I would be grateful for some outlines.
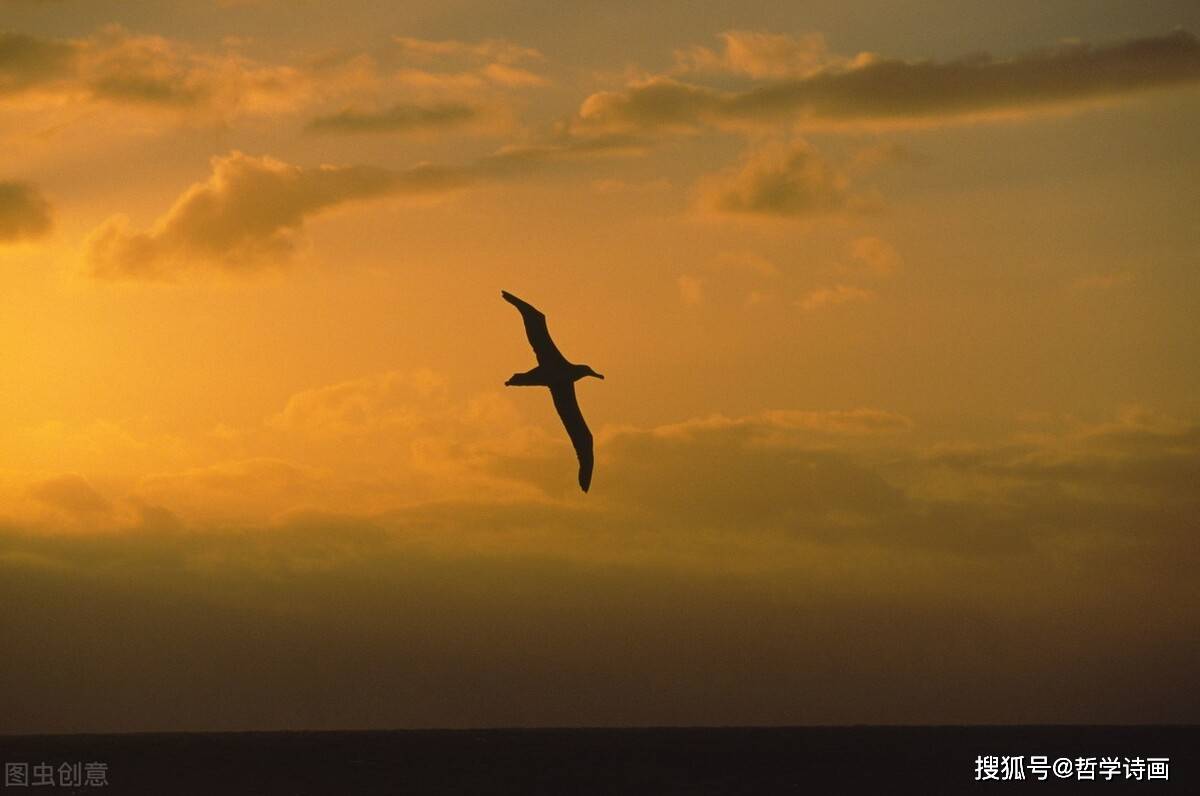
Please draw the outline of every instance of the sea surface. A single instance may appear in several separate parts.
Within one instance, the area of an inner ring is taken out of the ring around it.
[[[1200,727],[1002,726],[854,727],[728,728],[528,729],[178,733],[0,736],[0,760],[5,766],[0,796],[11,794],[290,794],[710,794],[975,793],[1200,794]],[[1030,763],[1070,760],[1070,774],[1061,762],[1042,779]],[[1149,759],[1166,760],[1166,769],[1134,776]],[[1104,757],[1120,761],[1118,771],[1099,767]],[[1019,756],[1024,779],[1015,779],[1014,760]],[[28,784],[19,785],[23,767]]]

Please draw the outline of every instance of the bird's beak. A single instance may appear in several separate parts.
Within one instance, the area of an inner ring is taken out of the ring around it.
[[[596,377],[602,380],[605,378],[602,374],[597,373],[593,372]]]

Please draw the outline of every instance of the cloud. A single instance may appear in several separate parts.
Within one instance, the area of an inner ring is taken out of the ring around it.
[[[406,102],[396,104],[386,109],[377,111],[360,111],[352,109],[345,109],[339,112],[314,118],[307,125],[308,129],[319,132],[342,133],[396,133],[448,129],[463,126],[478,119],[482,112],[481,108],[467,103],[451,102],[425,103]]]
[[[61,78],[68,73],[72,65],[74,54],[72,46],[64,42],[37,38],[23,34],[0,32],[0,98],[39,85]]]
[[[914,425],[912,420],[905,415],[878,409],[861,408],[852,410],[807,411],[793,410],[773,410],[761,414],[763,420],[784,429],[814,431],[828,434],[855,435],[887,434],[912,430]]]
[[[575,457],[565,436],[530,425],[503,390],[489,390],[469,395],[455,391],[443,375],[424,369],[378,373],[297,392],[278,413],[268,419],[262,437],[276,456],[331,467],[335,475],[323,488],[308,495],[308,506],[322,510],[355,513],[385,510],[422,501],[460,499],[491,500],[531,499],[546,495],[544,474],[553,458],[570,463]]]
[[[776,548],[776,568],[743,572],[672,562],[549,558],[510,548],[447,552],[423,546],[437,531],[494,522],[506,529],[569,528],[567,513],[532,514],[525,505],[479,515],[460,504],[428,508],[383,523],[312,514],[248,533],[132,534],[93,540],[61,540],[6,530],[0,533],[0,556],[12,636],[40,642],[13,644],[0,663],[9,727],[15,732],[295,729],[516,726],[744,725],[813,723],[1146,722],[1187,721],[1197,705],[1186,686],[1193,671],[1189,627],[1197,612],[1185,586],[1152,583],[1124,572],[1102,573],[1058,563],[1051,556],[959,558],[874,553],[867,547],[832,544]],[[314,681],[354,683],[353,689],[314,687]]]
[[[6,181],[0,181],[0,243],[36,238],[48,232],[52,225],[50,205],[35,187],[27,183]]]
[[[285,117],[305,111],[311,128],[331,132],[393,132],[452,129],[495,132],[511,127],[510,94],[515,90],[545,85],[549,82],[529,67],[542,58],[538,51],[500,40],[468,42],[401,39],[370,51],[339,52],[289,63],[273,63],[245,55],[247,40],[227,36],[218,46],[204,46],[162,36],[133,33],[118,25],[108,25],[85,37],[49,38],[0,33],[0,102],[17,109],[42,108],[61,114],[67,109],[90,103],[139,115],[139,123],[183,117],[206,122],[227,122],[246,115]]]
[[[729,91],[686,83],[662,75],[636,82],[622,91],[599,92],[584,100],[577,119],[582,128],[681,131],[704,125],[732,126],[798,122],[819,125],[847,123],[890,124],[929,123],[1027,114],[1061,107],[1114,99],[1200,82],[1200,41],[1187,31],[1100,45],[1070,43],[1006,60],[983,54],[945,62],[900,60],[865,55],[798,77],[767,82],[742,91]]]
[[[859,303],[872,301],[877,297],[873,291],[849,285],[839,284],[810,291],[797,302],[799,307],[807,312],[827,307],[836,306],[849,303]]]
[[[849,178],[804,141],[796,141],[789,144],[770,144],[752,151],[744,158],[740,168],[707,178],[700,183],[700,204],[702,208],[718,214],[784,218],[809,218],[817,216],[868,211],[878,205],[878,198],[852,191]]]
[[[782,533],[799,543],[882,546],[900,551],[938,551],[984,562],[997,555],[1025,557],[1066,549],[1093,562],[1121,560],[1130,550],[1137,550],[1138,567],[1184,572],[1177,554],[1199,564],[1194,548],[1185,554],[1199,502],[1191,486],[1200,475],[1200,429],[1185,423],[1162,423],[1138,415],[1035,439],[925,452],[909,438],[914,424],[904,416],[876,409],[826,412],[778,410],[740,418],[711,417],[647,430],[618,430],[601,437],[598,473],[604,474],[605,494],[613,512],[628,513],[625,524],[680,529],[693,535],[720,529],[751,541],[764,532]]]
[[[142,506],[159,506],[190,522],[254,523],[312,510],[355,513],[383,526],[429,520],[462,524],[447,544],[483,542],[505,532],[504,523],[566,523],[585,536],[605,528],[622,538],[620,548],[641,544],[674,546],[712,531],[737,535],[748,564],[778,532],[795,541],[931,549],[984,558],[1001,549],[1013,551],[1094,535],[1097,555],[1123,543],[1173,546],[1184,542],[1191,508],[1199,508],[1193,486],[1200,472],[1200,428],[1143,412],[1126,412],[1115,421],[987,444],[923,446],[913,434],[914,422],[903,414],[876,408],[840,410],[776,409],[738,417],[715,415],[647,428],[603,427],[597,433],[598,474],[604,486],[582,506],[573,502],[570,450],[559,429],[548,435],[528,426],[504,396],[481,395],[465,401],[431,372],[382,373],[297,394],[269,424],[321,466],[262,455],[143,476],[133,492]],[[109,504],[79,474],[33,481],[26,492],[49,505],[86,513]],[[380,476],[426,466],[443,487],[421,503],[391,484],[390,502],[377,501],[362,473]],[[497,478],[526,481],[532,489],[503,491],[450,489],[450,480],[478,484]],[[683,537],[645,537],[646,530],[685,532]]]
[[[804,76],[825,68],[835,61],[828,52],[824,36],[819,33],[809,33],[798,38],[788,35],[734,30],[720,34],[723,46],[719,53],[702,46],[695,46],[675,52],[676,72],[728,72],[760,79]]]
[[[258,63],[232,51],[206,51],[160,36],[134,34],[117,25],[110,25],[83,39],[48,39],[12,34],[0,34],[0,97],[27,92],[46,94],[57,101],[90,101],[137,108],[216,111],[222,113],[288,110],[311,90],[308,77],[295,68]]]
[[[110,511],[111,503],[96,491],[87,480],[77,474],[67,474],[36,482],[29,487],[29,494],[45,504],[76,515],[90,515]]]
[[[481,74],[491,82],[501,86],[512,87],[531,87],[548,85],[550,81],[542,76],[527,70],[501,63],[491,63],[481,69]]]
[[[735,301],[744,307],[756,305],[774,299],[773,285],[768,284],[782,274],[780,268],[769,259],[753,251],[725,251],[702,264],[704,275],[686,274],[677,279],[680,288],[681,298],[685,304],[697,305],[704,302],[708,296],[712,297],[714,304]]]
[[[826,527],[827,517],[837,512],[873,513],[894,507],[903,500],[902,493],[869,468],[846,454],[842,444],[868,437],[906,431],[911,424],[905,417],[877,410],[830,412],[779,410],[738,418],[718,415],[645,430],[618,430],[601,438],[599,469],[607,498],[643,522],[667,529],[719,530],[753,537],[765,531],[804,533]]]
[[[237,151],[212,159],[212,177],[187,189],[147,232],[132,231],[125,216],[113,216],[90,233],[85,245],[85,259],[91,276],[104,279],[168,280],[193,267],[215,267],[230,273],[249,273],[287,264],[295,249],[305,221],[317,214],[354,201],[389,196],[427,196],[444,194],[483,182],[519,178],[551,163],[637,151],[630,138],[614,137],[508,147],[463,165],[419,164],[399,171],[365,165],[301,167],[266,156],[254,157]]]
[[[79,47],[79,65],[82,79],[96,98],[115,101],[159,105],[193,106],[210,99],[215,89],[212,72],[186,56],[179,45],[163,37],[131,35],[119,27],[108,27]]]
[[[124,217],[111,218],[91,233],[86,244],[86,259],[92,274],[103,279],[162,279],[195,265],[212,265],[232,271],[252,271],[286,262],[296,245],[296,238],[306,219],[322,211],[347,202],[398,193],[417,194],[447,190],[462,183],[462,176],[449,169],[423,165],[399,172],[367,166],[338,166],[300,167],[267,157],[255,157],[236,152],[212,160],[213,174],[207,181],[192,185],[148,232],[131,232]]]
[[[508,88],[521,88],[547,85],[550,81],[520,65],[543,60],[543,55],[537,50],[500,39],[490,39],[474,42],[455,40],[431,40],[398,36],[393,38],[390,50],[385,53],[385,63],[399,63],[395,75],[401,82],[413,86],[477,89],[493,86]]]
[[[851,257],[875,275],[884,277],[894,275],[902,267],[902,259],[891,245],[879,238],[871,236],[866,236],[855,239],[851,244],[850,249]]]
[[[140,479],[133,492],[138,501],[148,505],[164,507],[170,516],[182,516],[200,526],[247,523],[263,524],[281,512],[299,510],[328,500],[330,492],[337,489],[327,470],[271,457],[256,457],[248,459],[227,461],[175,472],[150,474]]]
[[[430,423],[430,411],[444,403],[447,383],[443,377],[430,370],[417,370],[411,372],[393,371],[303,391],[290,397],[282,411],[271,419],[270,423],[274,428],[311,435],[343,438],[350,436],[377,436],[396,430],[410,430]]]
[[[428,62],[441,62],[457,58],[473,62],[492,62],[504,64],[542,60],[542,54],[535,49],[521,46],[503,39],[488,39],[477,42],[467,42],[459,40],[431,40],[412,37],[396,36],[391,40],[402,57],[410,60]]]
[[[721,92],[703,87],[684,83],[668,77],[657,76],[637,81],[624,91],[618,92],[608,91],[592,94],[583,101],[578,114],[581,130],[596,129],[678,131],[690,131],[706,119],[718,119],[721,115],[724,96]]]
[[[1063,434],[1034,436],[1001,446],[952,447],[931,452],[927,462],[963,474],[990,476],[997,488],[1010,492],[1021,489],[1032,492],[1051,486],[1065,500],[1093,502],[1099,504],[1152,501],[1168,512],[1198,502],[1183,486],[1200,475],[1200,427],[1175,421],[1133,408],[1122,413],[1115,422],[1077,426]]]
[[[1194,674],[1195,586],[1200,427],[1141,411],[993,443],[931,446],[909,418],[882,408],[841,410],[783,409],[733,417],[719,415],[646,428],[608,428],[597,433],[598,483],[589,496],[533,490],[524,496],[472,494],[356,511],[303,508],[313,494],[360,487],[340,473],[262,456],[145,479],[141,521],[123,533],[55,534],[45,527],[0,522],[0,582],[16,639],[55,627],[39,644],[16,644],[0,662],[10,727],[17,731],[382,727],[541,724],[645,724],[1075,722],[1187,721],[1197,700],[1180,700]],[[369,442],[375,429],[399,430],[407,401],[461,405],[452,389],[405,374],[361,379],[298,396],[286,423],[310,446],[320,433]],[[520,470],[539,454],[514,448],[506,458],[470,460],[467,466],[517,471],[535,483],[574,480],[571,467]],[[314,670],[322,682],[358,682],[348,693],[312,687]]]

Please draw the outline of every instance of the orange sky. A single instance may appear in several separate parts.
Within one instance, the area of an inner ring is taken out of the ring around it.
[[[418,3],[380,10],[375,3],[217,2],[0,0],[0,622],[12,649],[0,664],[0,732],[515,725],[1196,721],[1197,530],[1200,427],[1195,131],[1200,119],[1200,11],[1188,2],[1023,2],[968,11],[960,3],[662,4]],[[541,308],[563,353],[607,375],[577,388],[598,448],[592,492],[578,493],[573,455],[547,394],[502,385],[534,362],[504,288]]]

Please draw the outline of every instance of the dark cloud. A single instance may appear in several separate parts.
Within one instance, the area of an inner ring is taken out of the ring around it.
[[[423,103],[399,103],[381,111],[362,111],[346,109],[336,113],[317,117],[309,122],[308,129],[319,132],[342,133],[388,133],[446,129],[461,126],[478,119],[482,112],[479,107],[466,103],[444,102],[421,104]]]
[[[69,71],[74,55],[73,47],[64,42],[40,39],[23,34],[0,32],[0,97],[61,77]]]
[[[1083,555],[1105,558],[1128,544],[1142,545],[1158,566],[1183,553],[1192,517],[1200,513],[1200,498],[1190,486],[1200,477],[1200,429],[1186,425],[1148,425],[1133,419],[1035,442],[923,454],[903,441],[912,424],[905,417],[877,410],[850,412],[772,412],[736,420],[716,418],[646,431],[621,431],[604,441],[598,474],[609,473],[603,497],[636,512],[650,511],[650,522],[695,529],[718,527],[749,533],[768,528],[797,534],[798,538],[947,550],[963,555],[986,556],[996,549],[1024,550],[1089,538],[1095,545]]]
[[[605,451],[611,462],[600,461],[608,475],[605,495],[636,512],[650,512],[649,522],[684,528],[721,528],[740,533],[757,533],[765,529],[803,533],[807,529],[824,528],[829,518],[841,512],[864,512],[872,515],[893,510],[903,501],[902,493],[871,470],[829,445],[830,437],[873,433],[856,423],[846,432],[845,418],[813,413],[804,425],[796,425],[778,414],[734,421],[700,421],[654,432],[626,432],[613,437]],[[890,420],[902,425],[907,419],[893,415]],[[894,426],[885,426],[882,434],[896,430]]]
[[[729,96],[717,90],[685,83],[666,77],[654,77],[634,84],[626,90],[618,92],[602,92],[589,96],[580,107],[579,117],[584,129],[589,127],[628,129],[689,130],[709,119],[715,120],[724,115],[723,108]]]
[[[880,59],[844,72],[818,75],[809,80],[758,89],[735,99],[730,110],[734,115],[788,113],[798,108],[818,118],[877,119],[973,114],[999,110],[1022,110],[1039,106],[1116,96],[1200,81],[1200,42],[1190,33],[1181,32],[1101,46],[1074,43],[1006,61],[982,55],[944,63],[926,62],[917,63]]]
[[[90,38],[74,43],[79,53],[79,78],[95,98],[110,101],[139,104],[190,107],[212,99],[217,92],[217,70],[193,57],[176,43],[162,37],[133,35],[118,26],[109,26]]]
[[[0,243],[39,237],[49,231],[52,225],[50,205],[35,187],[27,183],[0,181]]]
[[[1134,421],[1094,428],[1065,445],[1016,444],[995,449],[976,449],[938,453],[930,461],[947,467],[986,474],[995,478],[1010,479],[1032,486],[1054,485],[1063,488],[1081,489],[1093,497],[1115,496],[1112,490],[1121,490],[1122,497],[1149,496],[1164,504],[1186,503],[1200,505],[1200,500],[1184,488],[1187,483],[1200,483],[1200,428],[1184,426],[1169,428],[1140,425]]]
[[[655,77],[618,92],[603,92],[589,97],[580,109],[579,122],[604,128],[685,129],[702,124],[752,124],[796,120],[817,122],[883,122],[977,117],[995,113],[1024,113],[1052,107],[1107,99],[1200,82],[1200,41],[1186,31],[1104,45],[1072,44],[1004,60],[985,54],[945,62],[905,61],[876,57],[859,57],[848,65],[835,65],[800,78],[767,83],[738,93],[684,83],[669,77]]]
[[[1159,723],[1191,720],[1200,705],[1191,697],[1199,606],[1194,585],[1199,431],[1194,426],[1149,423],[1135,418],[1031,441],[921,454],[902,417],[875,409],[848,412],[780,412],[602,433],[597,487],[587,500],[470,500],[421,504],[366,518],[306,512],[262,525],[180,526],[174,519],[117,533],[63,535],[0,527],[0,590],[13,642],[0,662],[6,729],[20,732],[441,726],[866,723]],[[239,474],[205,473],[216,489],[237,488]]]

